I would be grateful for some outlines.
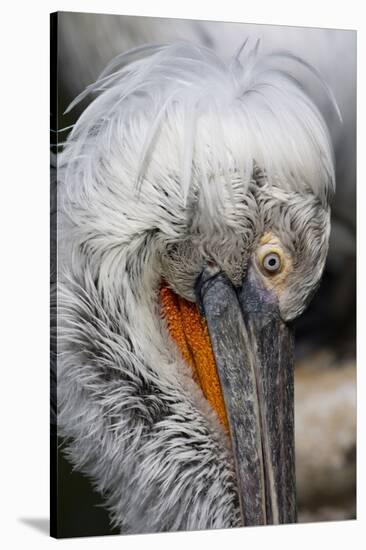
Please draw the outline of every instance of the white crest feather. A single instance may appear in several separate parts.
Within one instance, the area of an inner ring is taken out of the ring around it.
[[[69,109],[90,94],[99,94],[84,112],[70,134],[63,156],[71,172],[88,170],[87,165],[107,147],[110,155],[116,154],[115,161],[123,164],[131,179],[139,188],[145,178],[159,178],[159,172],[171,171],[180,183],[181,192],[185,202],[196,176],[200,181],[196,182],[205,196],[210,197],[213,193],[204,188],[228,179],[228,172],[240,174],[245,187],[250,179],[254,160],[264,171],[269,180],[287,191],[312,192],[324,202],[334,189],[334,172],[332,148],[327,128],[320,112],[304,91],[300,83],[289,74],[273,66],[276,59],[285,57],[311,71],[319,79],[317,71],[301,59],[286,52],[276,52],[272,55],[258,56],[258,41],[251,50],[246,43],[229,64],[225,65],[214,52],[205,47],[182,42],[174,44],[140,47],[116,58],[95,82],[72,103]],[[337,108],[330,89],[323,83],[331,103]]]

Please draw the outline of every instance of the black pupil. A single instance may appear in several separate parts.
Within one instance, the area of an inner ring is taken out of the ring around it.
[[[271,258],[268,262],[271,267],[274,267],[275,266],[277,262],[275,258]]]

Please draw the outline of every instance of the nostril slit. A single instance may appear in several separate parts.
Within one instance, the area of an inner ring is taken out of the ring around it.
[[[208,262],[207,260],[207,266],[211,268],[213,268],[217,267],[216,261],[215,263],[213,260],[209,260]]]

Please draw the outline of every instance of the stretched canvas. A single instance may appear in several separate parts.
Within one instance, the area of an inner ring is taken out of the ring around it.
[[[352,519],[356,517],[355,316],[356,72],[356,31],[343,30],[62,12],[51,14],[51,536],[59,537],[152,533]]]

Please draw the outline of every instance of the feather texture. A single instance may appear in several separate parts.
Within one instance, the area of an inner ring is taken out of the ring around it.
[[[233,268],[239,280],[252,242],[273,211],[288,217],[287,228],[294,226],[304,234],[306,225],[298,214],[303,204],[314,221],[312,266],[322,250],[316,276],[308,269],[308,287],[319,280],[324,262],[328,232],[328,200],[335,186],[331,145],[323,118],[302,88],[289,74],[267,68],[271,58],[260,61],[257,44],[252,50],[246,45],[229,64],[224,64],[215,53],[202,46],[182,43],[143,47],[118,57],[69,108],[89,94],[98,94],[71,131],[62,153],[58,157],[59,252],[58,327],[58,433],[67,439],[69,460],[89,477],[104,496],[114,522],[124,532],[148,532],[183,529],[220,528],[241,525],[233,462],[228,438],[171,340],[159,310],[158,293],[168,250],[179,243],[181,254],[188,250],[190,260],[170,269],[170,273],[191,272],[189,283],[179,286],[179,275],[168,282],[185,290],[191,300],[192,284],[208,248],[212,255],[224,252],[226,270]],[[266,181],[259,189],[268,200],[260,215],[253,166],[259,165]],[[294,286],[291,307],[299,309],[298,290]],[[298,218],[296,226],[289,212]]]

